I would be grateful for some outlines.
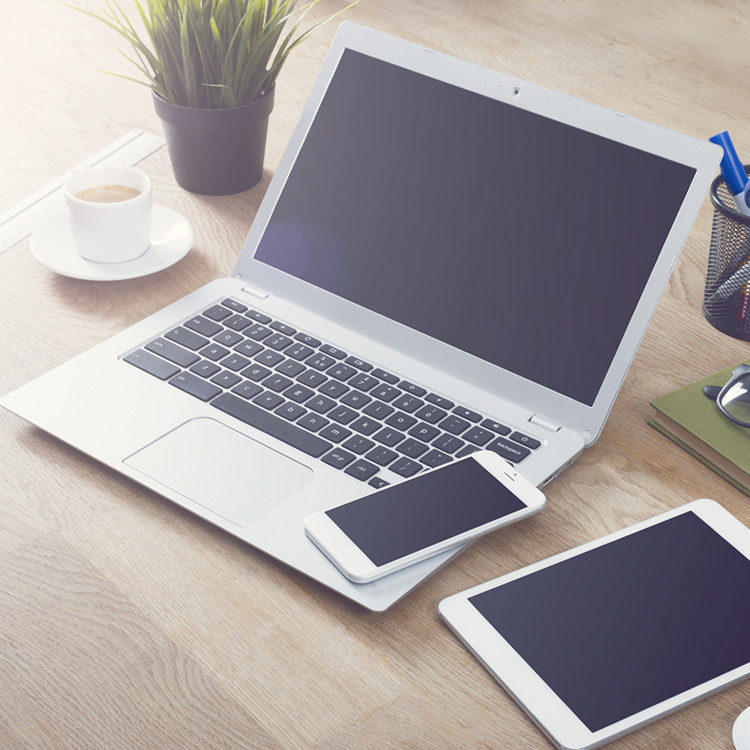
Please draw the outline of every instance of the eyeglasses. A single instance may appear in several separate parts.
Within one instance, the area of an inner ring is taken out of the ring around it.
[[[741,363],[733,372],[730,379],[723,387],[715,386],[703,386],[703,392],[708,398],[715,400],[722,413],[734,423],[746,428],[750,428],[750,366]]]

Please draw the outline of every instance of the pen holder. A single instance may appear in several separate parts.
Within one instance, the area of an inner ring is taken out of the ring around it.
[[[750,217],[742,215],[736,210],[733,197],[724,180],[719,176],[712,183],[710,194],[714,210],[708,266],[703,306],[704,317],[718,330],[735,338],[750,341]],[[750,167],[745,165],[747,171]]]

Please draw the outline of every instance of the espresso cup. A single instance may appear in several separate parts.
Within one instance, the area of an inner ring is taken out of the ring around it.
[[[151,181],[145,173],[130,167],[99,167],[73,173],[64,183],[63,190],[67,206],[73,242],[76,250],[84,259],[98,263],[120,263],[135,259],[144,253],[150,246],[152,194]]]

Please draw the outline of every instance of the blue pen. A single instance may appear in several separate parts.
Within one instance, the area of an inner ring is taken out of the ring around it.
[[[721,173],[733,197],[737,210],[744,215],[750,217],[750,183],[744,166],[739,158],[727,131],[723,131],[708,140],[719,145],[723,148],[724,154],[720,164]]]

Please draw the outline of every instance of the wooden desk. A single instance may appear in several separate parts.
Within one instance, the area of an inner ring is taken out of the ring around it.
[[[749,500],[646,425],[650,398],[749,357],[749,346],[713,331],[700,314],[712,212],[706,200],[600,440],[572,469],[547,488],[549,508],[534,518],[484,540],[385,614],[370,614],[6,413],[0,413],[3,452],[0,485],[0,748],[75,748],[197,748],[549,748],[547,740],[439,621],[435,605],[449,594],[699,497],[712,497],[750,524]],[[477,63],[703,138],[727,127],[741,152],[750,153],[750,104],[747,97],[749,19],[741,2],[564,1],[362,0],[346,17]],[[293,54],[280,78],[270,129],[264,180],[254,189],[236,196],[212,198],[188,194],[175,186],[165,148],[139,165],[153,178],[156,201],[188,215],[196,228],[196,247],[179,265],[150,278],[103,284],[57,277],[36,263],[25,239],[0,256],[0,394],[19,386],[216,276],[228,274],[335,31],[327,26]],[[1,27],[0,212],[133,128],[161,132],[146,89],[91,71],[95,68],[131,73],[117,51],[114,33],[50,0],[5,0]],[[613,749],[729,749],[732,720],[750,701],[750,683],[743,683],[610,745]],[[322,0],[317,17],[344,6],[344,0]],[[77,0],[80,7],[97,7],[97,0]]]

